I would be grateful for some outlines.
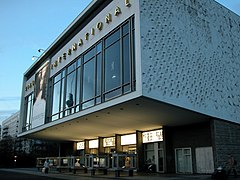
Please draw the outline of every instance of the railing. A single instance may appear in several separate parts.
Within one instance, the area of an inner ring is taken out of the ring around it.
[[[108,170],[113,171],[115,171],[115,176],[120,176],[120,172],[124,171],[128,171],[129,176],[133,176],[133,171],[137,169],[137,155],[135,154],[111,154],[111,156],[104,154],[105,155],[87,154],[83,157],[78,156],[60,157],[53,157],[37,158],[37,165],[36,165],[39,170],[43,168],[44,167],[44,163],[47,159],[48,160],[50,169],[54,169],[60,172],[62,172],[62,170],[66,170],[70,172],[76,173],[77,170],[83,170],[85,174],[86,172],[87,174],[88,170],[91,172],[91,175],[95,175],[95,171],[103,171],[103,174],[107,174]]]
[[[36,167],[39,168],[43,168],[44,164],[44,163],[47,159],[49,162],[49,166],[51,169],[55,169],[61,171],[63,169],[68,169],[70,170],[75,168],[76,167],[80,167],[84,165],[82,164],[80,164],[80,157],[78,156],[71,156],[69,157],[49,157],[41,158],[37,158],[37,163]]]

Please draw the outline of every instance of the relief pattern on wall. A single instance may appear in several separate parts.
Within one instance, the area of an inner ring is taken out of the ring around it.
[[[212,0],[140,0],[140,23],[142,67],[143,95],[189,109],[220,118],[233,121],[240,123],[240,17],[220,5]]]

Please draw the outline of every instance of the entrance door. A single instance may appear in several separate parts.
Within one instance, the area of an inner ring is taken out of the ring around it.
[[[192,173],[192,161],[191,148],[176,148],[175,151],[175,161],[176,169],[176,173]]]
[[[145,144],[144,148],[145,150],[145,162],[149,164],[155,164],[156,166],[156,171],[159,172],[164,172],[164,156],[163,143],[161,142],[157,142],[155,143],[149,143]]]

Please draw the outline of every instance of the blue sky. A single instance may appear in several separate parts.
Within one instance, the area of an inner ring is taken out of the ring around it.
[[[32,56],[41,56],[37,49],[47,49],[51,44],[64,30],[86,7],[92,0],[0,0],[0,75],[0,122],[8,117],[12,114],[20,109],[20,100],[22,85],[23,74],[33,63]]]
[[[0,122],[8,117],[20,109],[20,99],[22,87],[22,80],[24,72],[33,64],[32,56],[41,56],[37,49],[47,49],[51,44],[64,30],[83,10],[92,0],[0,0],[0,93]],[[216,0],[236,13],[240,15],[240,0]]]

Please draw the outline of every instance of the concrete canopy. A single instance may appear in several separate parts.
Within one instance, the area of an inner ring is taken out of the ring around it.
[[[201,122],[206,121],[210,119],[210,117],[202,114],[164,103],[152,99],[141,97],[104,109],[87,115],[72,119],[71,118],[72,115],[68,116],[71,119],[62,123],[58,123],[54,125],[54,121],[46,124],[38,128],[32,129],[27,132],[21,134],[21,136],[26,136],[30,138],[46,139],[50,140],[67,141],[80,141],[86,139],[93,139],[99,137],[106,137],[115,136],[115,134],[124,134],[133,133],[137,130],[141,131],[145,131],[154,129],[158,129],[164,126],[177,126]]]

